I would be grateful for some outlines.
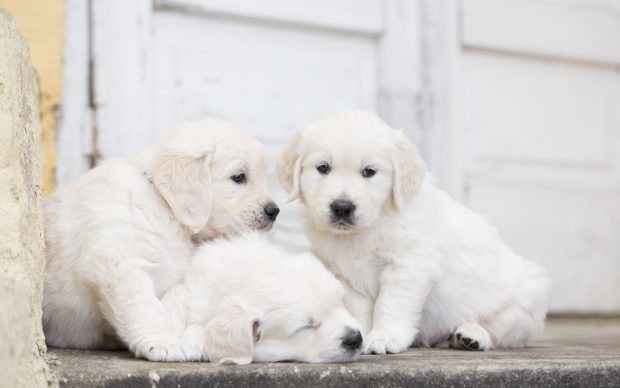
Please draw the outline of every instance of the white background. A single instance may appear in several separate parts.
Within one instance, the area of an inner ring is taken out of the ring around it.
[[[620,313],[620,0],[226,0],[67,0],[67,22],[63,108],[58,140],[58,184],[72,180],[101,158],[130,155],[179,121],[211,115],[226,118],[262,140],[274,157],[294,132],[325,112],[354,107],[376,110],[392,126],[403,128],[424,154],[440,185],[458,200],[488,217],[509,244],[524,256],[541,262],[553,276],[552,311],[563,313]],[[288,206],[279,222],[281,239],[301,241],[294,207]]]

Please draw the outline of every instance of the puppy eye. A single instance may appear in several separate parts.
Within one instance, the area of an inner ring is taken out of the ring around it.
[[[239,173],[241,174],[234,175],[229,178],[238,184],[241,184],[246,182],[246,175],[243,173]]]
[[[376,174],[377,170],[374,169],[369,167],[365,167],[362,172],[362,176],[368,178],[373,176]]]
[[[323,164],[319,164],[316,168],[319,173],[325,175],[329,173],[331,169],[329,165],[325,163],[321,163]]]

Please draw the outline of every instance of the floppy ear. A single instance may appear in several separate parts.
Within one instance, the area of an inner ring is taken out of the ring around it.
[[[276,163],[276,172],[280,182],[289,195],[288,201],[291,201],[298,198],[300,189],[299,183],[299,179],[301,172],[301,164],[302,158],[300,146],[301,140],[301,136],[298,132],[291,142],[287,145]]]
[[[164,152],[156,161],[153,174],[153,183],[166,201],[179,222],[189,228],[193,233],[197,233],[206,226],[211,210],[212,196],[209,166],[212,154],[208,154],[199,158]]]
[[[254,343],[260,339],[260,323],[263,313],[256,309],[250,308],[239,298],[228,298],[223,300],[217,310],[215,317],[208,322],[206,326],[205,345],[204,349],[209,360],[219,364],[233,364],[244,365],[253,362]]]
[[[395,136],[395,143],[396,149],[392,157],[393,168],[394,172],[393,179],[393,201],[396,208],[400,210],[409,202],[420,189],[424,181],[427,171],[427,166],[415,147],[406,137],[403,132],[399,130]]]

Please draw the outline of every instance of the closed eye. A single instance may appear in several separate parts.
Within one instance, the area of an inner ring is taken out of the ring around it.
[[[308,330],[315,330],[319,328],[320,327],[320,323],[318,324],[313,321],[315,320],[310,319],[307,324],[297,329],[294,333],[297,333]]]
[[[301,327],[294,331],[295,334],[297,334],[297,333],[309,330],[315,330],[317,327],[309,325],[308,325]]]

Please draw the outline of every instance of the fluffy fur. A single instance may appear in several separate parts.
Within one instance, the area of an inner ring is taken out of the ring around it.
[[[266,152],[258,142],[221,120],[208,119],[198,122],[182,124],[132,160],[111,160],[90,171],[69,186],[60,189],[47,200],[44,208],[48,274],[44,285],[43,322],[47,343],[52,346],[79,348],[109,348],[126,346],[137,355],[149,358],[152,346],[165,344],[168,337],[164,309],[159,299],[170,287],[181,282],[187,265],[199,241],[254,229],[269,229],[274,218],[267,215],[264,206],[274,203],[266,184]],[[230,178],[243,173],[247,180],[238,184]]]
[[[449,339],[453,347],[485,350],[494,347],[519,347],[543,327],[550,283],[543,269],[535,263],[521,258],[501,241],[495,230],[481,217],[453,200],[435,187],[426,175],[426,165],[403,133],[392,129],[373,114],[360,111],[345,111],[326,116],[297,135],[286,148],[277,164],[278,177],[292,199],[299,198],[305,207],[306,217],[305,231],[319,257],[349,288],[345,304],[360,321],[365,332],[365,353],[399,353],[415,342],[434,346]],[[355,210],[335,212],[334,201],[348,201]]]
[[[362,339],[358,323],[346,309],[343,302],[344,288],[314,256],[308,253],[297,255],[288,254],[255,233],[227,240],[222,239],[202,245],[186,272],[184,281],[167,292],[162,301],[166,307],[173,323],[175,336],[180,341],[176,347],[154,347],[149,358],[172,360],[185,360],[189,342],[201,344],[202,359],[220,363],[245,364],[252,362],[296,361],[317,363],[350,361],[361,352]]]

